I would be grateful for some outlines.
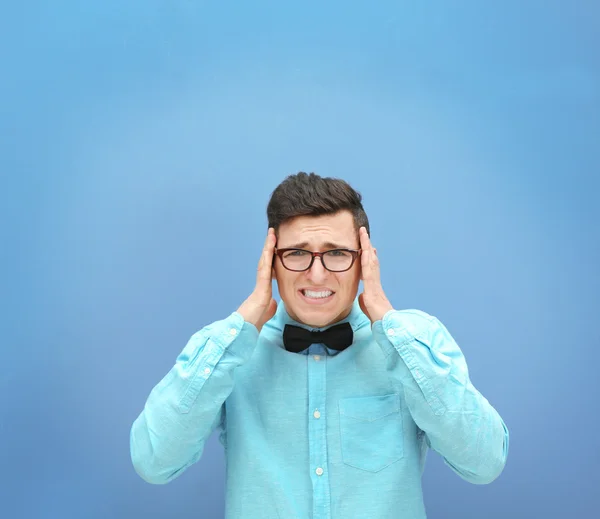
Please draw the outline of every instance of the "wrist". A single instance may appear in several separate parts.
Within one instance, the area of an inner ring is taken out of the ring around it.
[[[394,309],[391,304],[387,304],[377,308],[374,312],[370,312],[372,321],[372,323],[383,319],[386,314],[390,311],[393,311]]]
[[[371,314],[372,322],[379,321],[381,321],[389,311],[394,310],[393,306],[388,306],[390,307],[383,308]]]
[[[256,305],[246,300],[238,309],[237,311],[243,318],[247,322],[256,326],[265,309],[260,308]]]

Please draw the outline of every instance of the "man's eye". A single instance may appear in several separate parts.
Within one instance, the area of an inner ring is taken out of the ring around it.
[[[328,253],[332,256],[339,257],[344,257],[350,254],[346,251],[342,250],[333,250],[335,251],[331,251]]]
[[[296,256],[296,257],[300,256],[304,256],[308,253],[306,251],[298,250],[294,251],[291,251],[286,254],[286,257],[292,256]]]

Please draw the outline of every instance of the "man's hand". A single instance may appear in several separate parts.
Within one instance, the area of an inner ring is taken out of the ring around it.
[[[393,309],[383,290],[380,279],[380,269],[376,251],[372,246],[367,232],[365,227],[361,227],[359,231],[359,236],[362,250],[361,255],[361,278],[363,282],[364,290],[359,296],[359,304],[362,310],[369,318],[372,323],[383,318],[388,311]]]
[[[272,270],[274,249],[276,241],[275,233],[273,228],[269,228],[268,233],[257,269],[257,277],[255,289],[252,293],[237,310],[242,316],[244,320],[254,325],[259,332],[264,324],[274,316],[277,308],[277,303],[272,297]]]

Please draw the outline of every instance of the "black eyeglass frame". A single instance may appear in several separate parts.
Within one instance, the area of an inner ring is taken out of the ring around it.
[[[309,270],[312,266],[316,257],[319,257],[324,268],[328,271],[338,273],[347,271],[351,269],[357,258],[362,254],[362,249],[344,249],[346,248],[333,249],[321,252],[313,252],[305,249],[295,248],[286,248],[280,249],[274,248],[273,265],[276,257],[278,255],[282,264],[287,270],[294,272],[303,272]],[[325,263],[323,260],[323,255],[335,251],[349,252],[352,256],[352,261],[349,267],[343,270],[332,270],[326,267]],[[307,268],[298,270],[287,268],[283,259],[283,254],[290,251],[302,251],[311,254],[311,260]]]

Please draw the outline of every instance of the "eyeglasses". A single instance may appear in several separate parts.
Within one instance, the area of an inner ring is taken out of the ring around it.
[[[284,267],[288,270],[298,272],[309,270],[312,266],[316,256],[319,257],[325,269],[334,272],[343,272],[349,270],[353,265],[358,256],[362,253],[361,249],[356,250],[352,249],[335,249],[322,252],[312,252],[307,250],[295,248],[286,248],[282,249],[275,249],[275,253],[280,259]]]

